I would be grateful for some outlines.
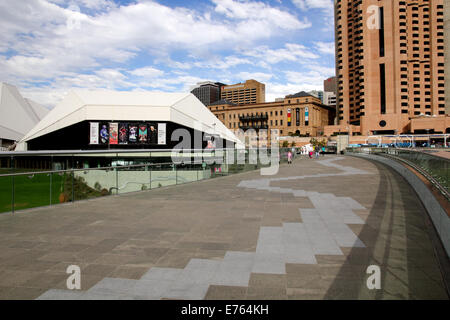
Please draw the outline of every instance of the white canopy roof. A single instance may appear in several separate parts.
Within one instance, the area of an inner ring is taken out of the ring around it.
[[[0,83],[0,139],[19,140],[37,124],[49,111],[48,109],[28,99],[24,99],[19,92],[16,87],[5,83]]]
[[[218,135],[227,140],[240,143],[239,139],[198,100],[193,94],[187,93],[136,92],[106,91],[71,90],[66,97],[23,138],[17,150],[25,150],[23,143],[36,138],[86,120],[121,121],[169,121],[208,133]]]

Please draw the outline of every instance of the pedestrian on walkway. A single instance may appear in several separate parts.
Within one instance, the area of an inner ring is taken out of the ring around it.
[[[292,152],[290,151],[289,150],[287,156],[288,160],[288,164],[292,164]]]
[[[325,154],[325,150],[326,150],[324,146],[322,148],[322,155],[324,158]]]

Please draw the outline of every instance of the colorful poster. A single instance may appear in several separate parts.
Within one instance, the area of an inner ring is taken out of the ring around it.
[[[309,108],[307,107],[305,107],[305,122],[308,123],[309,121]]]
[[[128,142],[128,124],[124,123],[120,123],[119,126],[119,144],[127,144]]]
[[[147,128],[147,124],[140,124],[139,127],[139,143],[143,144],[147,144],[147,139],[148,133]]]
[[[158,139],[158,145],[165,145],[166,143],[166,123],[158,123],[158,133],[157,131]]]
[[[156,145],[158,141],[158,133],[157,128],[155,123],[149,123],[148,126],[148,143]]]
[[[204,139],[207,143],[206,149],[214,149],[216,146],[216,137],[210,134],[205,134]]]
[[[296,108],[296,126],[300,126],[300,108]]]
[[[91,145],[95,145],[99,144],[99,123],[97,122],[91,122],[90,125],[90,143]]]
[[[117,145],[118,143],[118,123],[110,123],[109,126],[110,141],[110,145]]]
[[[108,144],[109,142],[109,134],[108,125],[105,123],[103,123],[99,126],[101,126],[100,131],[100,143],[103,144]]]
[[[129,143],[137,143],[138,141],[138,126],[134,124],[130,124],[129,127],[128,139]]]
[[[292,120],[292,118],[291,109],[286,110],[288,111],[287,115],[288,119],[287,118],[288,126],[291,126]]]

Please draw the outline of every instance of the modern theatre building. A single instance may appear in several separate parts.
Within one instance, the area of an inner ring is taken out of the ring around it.
[[[215,146],[233,146],[239,142],[238,138],[217,119],[193,94],[184,93],[127,92],[73,90],[17,144],[16,151],[51,150],[97,150],[120,149],[171,149],[186,139],[190,139],[189,148],[204,148]],[[194,137],[201,137],[201,143],[194,144]],[[176,129],[186,129],[177,132]],[[190,137],[185,134],[189,133]]]

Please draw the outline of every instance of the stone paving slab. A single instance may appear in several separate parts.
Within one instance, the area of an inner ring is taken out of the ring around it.
[[[318,160],[296,159],[293,165],[282,165],[277,176],[260,176],[258,171],[178,186],[48,208],[35,209],[10,215],[0,215],[0,299],[102,299],[106,300],[143,299],[448,299],[424,221],[425,211],[409,185],[393,171],[381,165],[353,157],[329,156]],[[65,290],[66,268],[74,264],[81,267],[81,290]],[[367,267],[373,264],[380,265],[382,289],[374,291],[366,289]]]

